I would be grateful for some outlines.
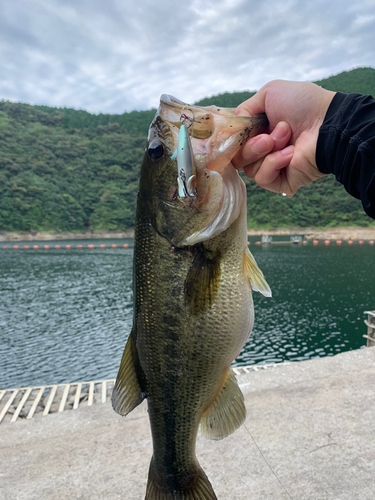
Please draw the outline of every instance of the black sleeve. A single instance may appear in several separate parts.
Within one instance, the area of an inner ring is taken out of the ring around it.
[[[370,217],[375,218],[375,98],[355,93],[349,94],[337,93],[331,103],[319,132],[316,153],[317,168],[323,173],[332,173],[351,195],[361,200],[365,211]]]

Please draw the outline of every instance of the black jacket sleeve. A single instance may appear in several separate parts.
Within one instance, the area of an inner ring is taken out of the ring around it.
[[[370,96],[365,96],[357,93],[347,94],[339,92],[334,96],[319,132],[316,153],[317,168],[323,173],[332,173],[351,195],[361,200],[365,211],[370,217],[375,218],[375,99]]]

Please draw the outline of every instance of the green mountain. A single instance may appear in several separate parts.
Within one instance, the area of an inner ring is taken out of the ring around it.
[[[350,71],[346,71],[336,75],[315,82],[315,83],[328,90],[347,93],[356,92],[367,95],[368,94],[375,96],[375,70],[369,67],[367,68],[358,68]]]
[[[358,68],[350,71],[346,71],[319,81],[313,82],[328,90],[347,93],[356,92],[363,94],[369,94],[375,97],[375,69],[371,68]],[[224,107],[236,107],[244,101],[253,96],[255,92],[247,91],[243,92],[225,93],[205,98],[194,103],[203,106],[208,106],[213,104]]]
[[[214,104],[219,107],[223,107],[236,108],[240,104],[254,95],[256,92],[245,91],[243,92],[225,93],[210,97],[205,98],[196,102],[197,105],[202,106],[209,106]]]
[[[84,111],[65,108],[56,108],[0,101],[0,231],[83,231],[90,227],[94,229],[125,230],[133,227],[140,166],[142,161],[147,131],[156,110],[126,113],[119,115],[100,114],[96,115]],[[291,199],[265,191],[246,178],[248,195],[248,218],[250,227],[265,227],[355,225],[373,225],[373,221],[364,214],[360,202],[352,198],[334,178],[330,176],[302,189]],[[359,68],[317,82],[326,89],[375,94],[375,70],[371,68]],[[203,105],[214,103],[219,106],[234,107],[254,93],[248,92],[227,93],[198,101]]]

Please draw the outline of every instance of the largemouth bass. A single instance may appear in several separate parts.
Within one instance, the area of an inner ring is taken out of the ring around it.
[[[134,312],[133,327],[125,348],[112,397],[113,408],[121,415],[126,415],[147,397],[153,444],[152,454],[145,500],[213,500],[217,498],[195,455],[195,445],[198,427],[207,438],[221,439],[233,432],[244,422],[246,413],[243,396],[230,367],[248,338],[254,322],[251,288],[269,296],[271,291],[247,247],[246,192],[244,183],[230,162],[247,138],[263,131],[268,124],[265,115],[250,117],[234,116],[234,109],[190,106],[170,96],[162,95],[158,110],[149,130],[147,147],[141,171],[135,227],[134,270]]]

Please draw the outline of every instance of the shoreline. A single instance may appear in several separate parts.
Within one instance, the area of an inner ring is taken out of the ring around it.
[[[320,239],[337,240],[375,240],[375,226],[371,227],[347,227],[317,228],[310,227],[308,228],[290,228],[268,229],[248,229],[247,236],[261,236],[265,235],[274,236],[282,236],[303,235],[306,240]],[[0,242],[23,241],[81,240],[100,239],[115,239],[134,238],[134,231],[108,231],[102,230],[96,232],[74,233],[47,233],[34,231],[22,232],[12,232],[0,231]]]
[[[19,241],[41,241],[64,240],[76,240],[107,239],[115,239],[134,238],[134,230],[126,232],[122,231],[109,231],[101,230],[96,232],[74,233],[67,232],[51,233],[33,231],[17,232],[0,231],[0,242]]]

